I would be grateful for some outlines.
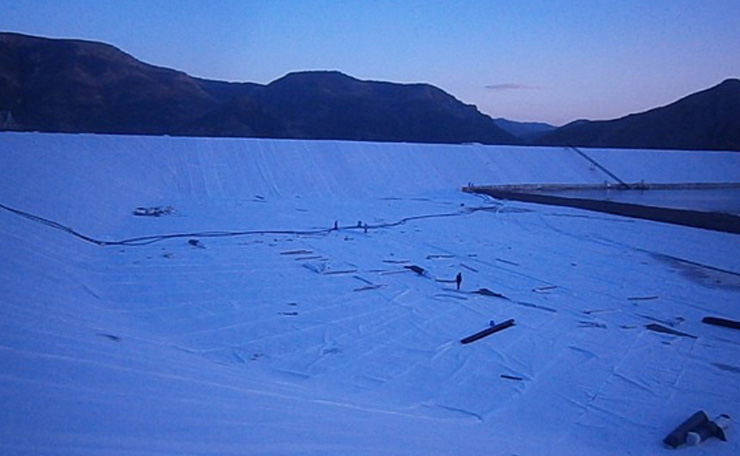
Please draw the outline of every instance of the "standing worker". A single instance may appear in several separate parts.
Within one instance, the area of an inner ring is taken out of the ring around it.
[[[460,272],[458,272],[457,276],[456,274],[456,279],[455,279],[457,287],[457,290],[460,290],[460,288],[462,280],[462,276]]]

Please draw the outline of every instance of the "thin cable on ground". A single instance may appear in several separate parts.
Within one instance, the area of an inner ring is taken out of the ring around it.
[[[144,236],[112,241],[101,240],[83,234],[68,226],[0,203],[0,208],[16,215],[32,221],[66,233],[85,241],[100,246],[143,246],[169,239],[200,237],[212,238],[219,237],[228,237],[269,234],[274,235],[316,235],[327,234],[338,229],[373,229],[393,227],[403,224],[409,221],[425,219],[458,216],[469,214],[480,211],[487,211],[498,210],[498,206],[494,207],[486,207],[468,208],[462,212],[422,215],[403,218],[399,221],[374,225],[352,226],[333,228],[325,228],[310,230],[257,230],[235,231],[212,231],[165,234]]]

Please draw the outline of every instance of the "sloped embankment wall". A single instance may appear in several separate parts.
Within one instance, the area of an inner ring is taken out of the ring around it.
[[[2,203],[47,217],[70,221],[82,215],[94,230],[129,216],[132,207],[183,199],[197,200],[244,199],[259,195],[266,197],[405,197],[443,191],[456,191],[470,183],[478,185],[544,183],[575,184],[600,184],[610,180],[606,174],[573,151],[566,148],[532,148],[505,146],[404,144],[325,141],[151,137],[16,133],[1,133],[0,141],[0,191]],[[740,153],[601,150],[587,150],[590,156],[627,182],[740,182]]]

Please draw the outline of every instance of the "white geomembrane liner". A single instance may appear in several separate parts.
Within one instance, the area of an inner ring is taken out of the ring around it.
[[[599,184],[609,178],[570,149],[496,146],[0,133],[0,203],[101,241],[114,242],[146,236],[147,242],[101,246],[7,210],[0,210],[0,450],[1,454],[394,455],[498,454],[503,455],[663,455],[662,438],[697,410],[740,417],[740,331],[700,323],[705,315],[740,320],[740,236],[559,207],[499,201],[460,192],[466,184],[568,183]],[[592,150],[592,157],[628,182],[740,182],[740,153]],[[740,455],[740,436],[730,427],[727,443],[713,438],[690,449],[692,455]],[[516,324],[465,346],[459,340],[509,318]],[[137,208],[173,208],[157,217],[133,215]],[[461,291],[455,285],[456,273],[462,272]]]

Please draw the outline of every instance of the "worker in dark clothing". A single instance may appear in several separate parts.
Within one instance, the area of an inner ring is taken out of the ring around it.
[[[457,290],[460,290],[460,288],[462,280],[462,276],[460,272],[458,272],[458,273],[455,280],[456,280]]]

